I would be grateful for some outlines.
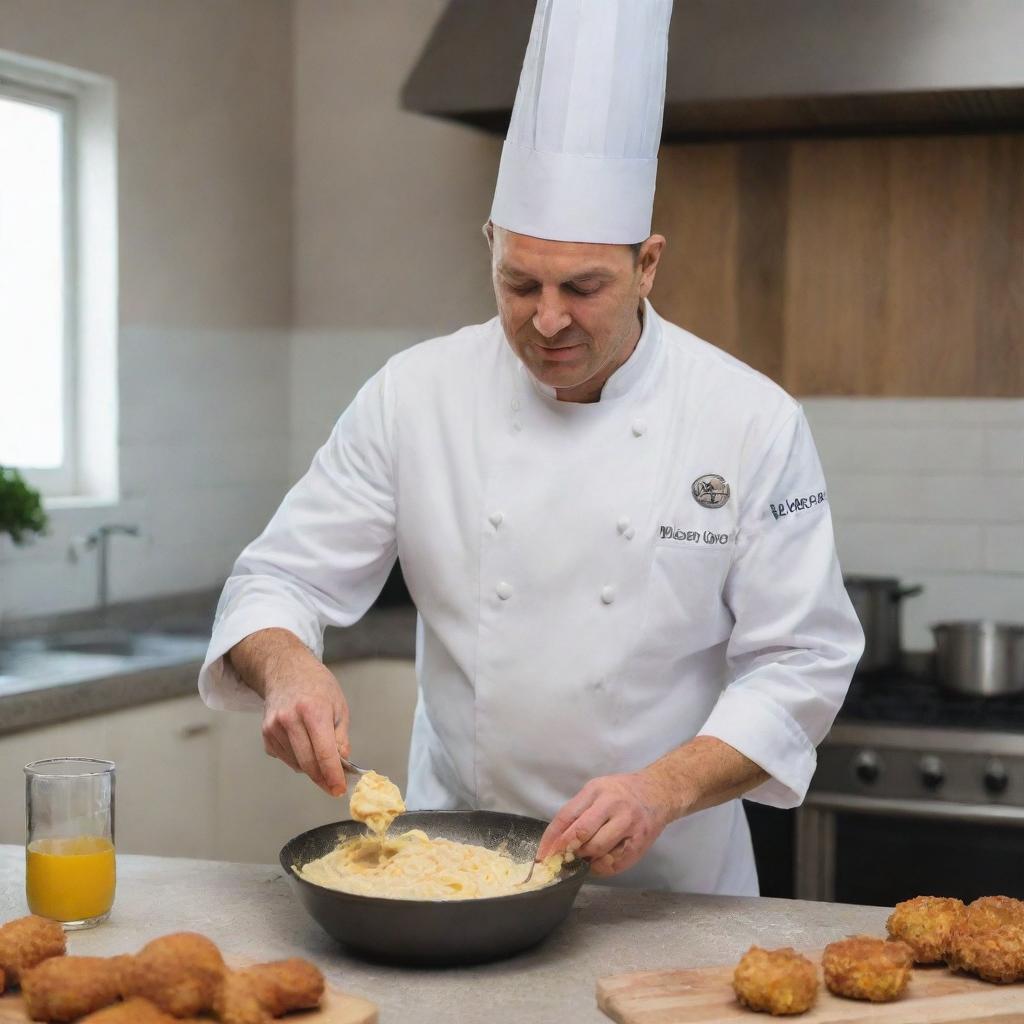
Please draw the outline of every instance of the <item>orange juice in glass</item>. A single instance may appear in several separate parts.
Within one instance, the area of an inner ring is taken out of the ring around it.
[[[108,918],[115,892],[114,809],[115,764],[100,759],[64,757],[33,762],[25,767],[27,830],[26,855],[26,891],[29,908],[35,914],[58,921],[67,929],[90,928]]]

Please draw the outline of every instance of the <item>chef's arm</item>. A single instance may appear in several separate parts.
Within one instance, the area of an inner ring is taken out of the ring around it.
[[[769,776],[761,767],[728,744],[712,736],[697,736],[659,759],[637,774],[646,778],[652,799],[663,809],[662,813],[668,822],[739,797],[767,780]]]
[[[739,797],[769,778],[765,771],[730,745],[712,736],[699,736],[679,746],[640,771],[599,777],[589,781],[577,795],[564,805],[547,828],[538,849],[539,860],[564,850],[589,860],[596,875],[610,875],[624,871],[640,860],[664,828],[676,819]]]
[[[330,794],[337,796],[345,792],[346,784],[339,757],[349,754],[348,726],[349,716],[347,703],[337,679],[296,635],[285,629],[269,628],[251,634],[232,647],[226,656],[240,679],[264,700],[262,735],[266,752],[288,764],[293,770],[303,772]]]

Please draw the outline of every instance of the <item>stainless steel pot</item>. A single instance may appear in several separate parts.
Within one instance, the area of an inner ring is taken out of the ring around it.
[[[900,665],[902,648],[901,637],[901,603],[904,598],[920,594],[923,588],[919,586],[903,587],[898,579],[890,577],[848,576],[843,580],[865,634],[865,651],[858,665],[858,671],[871,671],[896,668]]]
[[[932,626],[936,644],[936,673],[939,684],[943,689],[962,694],[977,696],[997,696],[1024,692],[1024,625],[998,623],[983,620],[939,623]]]

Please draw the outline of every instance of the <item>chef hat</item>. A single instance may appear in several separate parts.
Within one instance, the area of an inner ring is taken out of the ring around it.
[[[664,103],[668,28],[673,0],[538,0],[508,132],[502,154],[491,216],[494,223],[519,233],[554,240],[633,244],[649,237]]]

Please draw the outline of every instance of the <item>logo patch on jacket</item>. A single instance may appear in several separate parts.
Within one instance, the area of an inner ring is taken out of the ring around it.
[[[706,474],[696,479],[693,483],[691,489],[694,500],[704,508],[716,509],[725,506],[729,499],[731,491],[729,486],[722,476],[715,474]]]

